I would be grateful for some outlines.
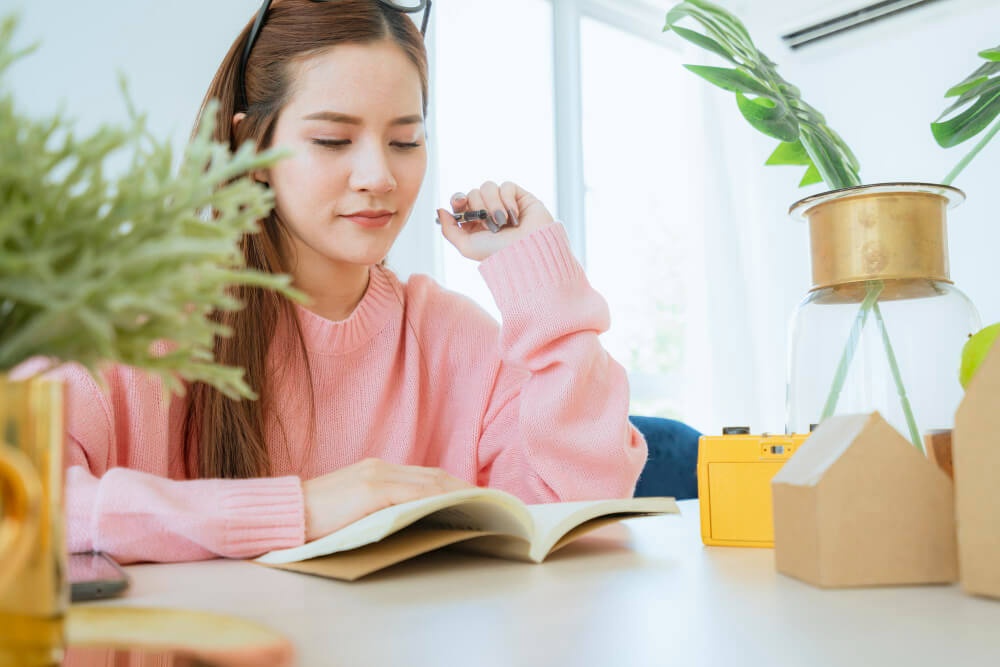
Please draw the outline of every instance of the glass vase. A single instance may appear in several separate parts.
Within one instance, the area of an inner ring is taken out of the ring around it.
[[[923,433],[951,427],[963,392],[958,379],[961,351],[966,339],[980,328],[980,318],[972,302],[950,281],[946,237],[946,210],[964,200],[963,192],[950,186],[918,183],[891,183],[855,187],[820,194],[798,201],[789,211],[809,224],[813,286],[793,314],[790,327],[787,393],[787,431],[801,434],[831,415],[877,411],[922,451]]]

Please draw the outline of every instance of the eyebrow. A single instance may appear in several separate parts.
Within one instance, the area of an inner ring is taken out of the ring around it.
[[[303,117],[304,120],[317,120],[355,125],[363,125],[363,120],[359,117],[337,112],[329,111],[322,111],[309,114]],[[417,124],[423,124],[423,117],[418,114],[397,117],[388,124],[394,126]]]

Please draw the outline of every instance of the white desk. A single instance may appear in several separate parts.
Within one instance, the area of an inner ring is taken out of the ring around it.
[[[1000,601],[966,596],[957,585],[823,591],[774,572],[773,550],[702,546],[700,539],[697,501],[680,502],[683,516],[644,518],[605,528],[537,566],[443,552],[429,555],[349,584],[232,561],[129,566],[134,585],[126,598],[102,603],[176,607],[230,613],[259,621],[291,637],[302,667],[361,665],[507,666],[560,665],[615,667],[633,665],[834,666],[954,667],[1000,665]]]

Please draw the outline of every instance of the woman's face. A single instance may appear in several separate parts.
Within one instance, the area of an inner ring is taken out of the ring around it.
[[[295,275],[322,275],[332,270],[376,264],[386,256],[410,214],[426,171],[427,158],[422,110],[421,82],[418,70],[399,47],[389,40],[375,43],[339,45],[295,65],[290,100],[278,117],[271,146],[290,149],[292,154],[267,171],[267,179],[276,199],[276,210],[291,238],[290,268]]]

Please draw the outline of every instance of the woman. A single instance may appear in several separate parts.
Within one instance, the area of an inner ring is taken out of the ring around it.
[[[503,317],[502,327],[472,303],[419,275],[401,283],[383,261],[411,212],[426,170],[427,65],[422,36],[407,14],[377,0],[283,0],[263,9],[258,31],[248,25],[227,53],[205,98],[221,101],[217,138],[234,148],[246,141],[289,150],[290,157],[253,176],[274,191],[275,209],[243,243],[249,266],[288,274],[311,301],[304,308],[262,290],[241,294],[248,307],[225,317],[235,334],[215,346],[219,361],[243,367],[260,400],[234,402],[202,383],[165,404],[156,382],[134,368],[108,368],[103,391],[82,369],[64,369],[69,388],[67,503],[70,551],[104,550],[122,561],[248,557],[322,536],[382,507],[472,485],[498,487],[531,503],[631,495],[646,456],[645,442],[627,420],[628,390],[624,370],[601,348],[597,335],[608,327],[607,303],[592,289],[569,249],[565,233],[539,200],[513,183],[488,183],[451,199],[452,211],[438,209],[441,233],[465,256],[478,261]],[[491,212],[488,220],[458,225],[455,214],[480,208]]]

